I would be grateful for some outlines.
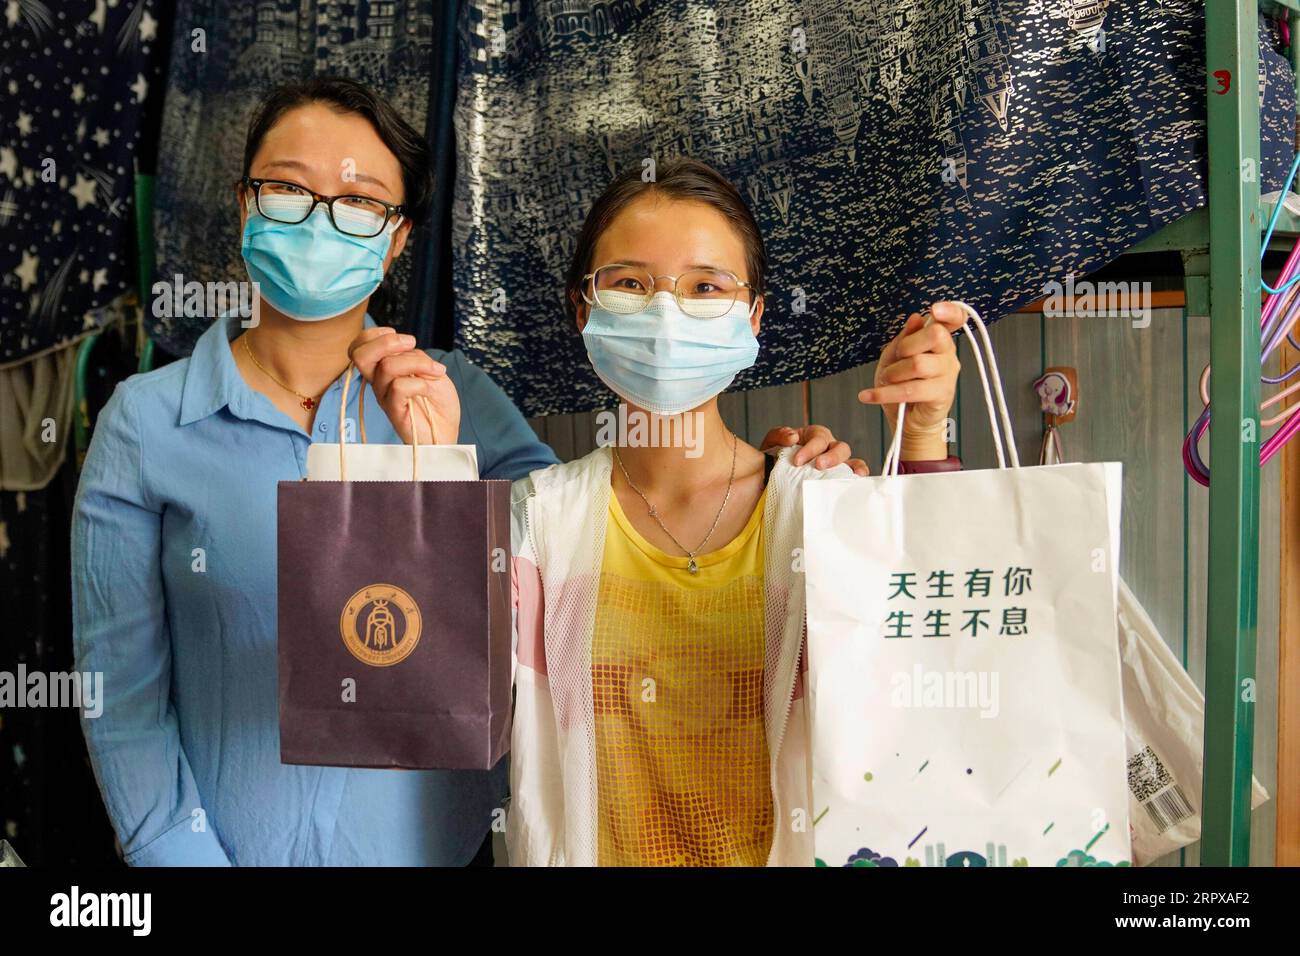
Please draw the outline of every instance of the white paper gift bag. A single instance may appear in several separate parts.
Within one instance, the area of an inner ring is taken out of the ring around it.
[[[804,483],[804,526],[816,856],[820,865],[932,866],[1129,865],[1130,849],[1116,611],[1120,466],[1116,463],[1020,468],[1013,445],[1004,453],[993,421],[1000,469],[897,477],[898,424],[884,476]],[[1005,435],[1013,435],[987,333],[977,314],[968,308],[970,334],[991,417],[996,395]]]
[[[313,481],[375,481],[444,480],[475,481],[479,479],[476,445],[419,444],[417,440],[409,444],[368,444],[366,438],[364,413],[365,401],[365,381],[361,382],[358,399],[358,421],[359,442],[347,442],[351,424],[344,416],[352,366],[345,375],[340,403],[339,422],[340,443],[311,443],[307,455],[307,479]]]
[[[412,447],[404,444],[349,443],[344,446],[332,443],[314,443],[308,447],[307,462],[308,480],[340,481],[344,475],[351,481],[412,480]],[[475,445],[418,445],[414,451],[417,458],[414,468],[418,480],[450,480],[473,481],[479,479]]]

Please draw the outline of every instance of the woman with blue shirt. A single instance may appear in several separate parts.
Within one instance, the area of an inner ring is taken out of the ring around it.
[[[94,771],[127,863],[134,865],[455,865],[490,861],[490,823],[505,791],[505,772],[372,770],[283,765],[279,760],[276,623],[276,483],[304,478],[310,442],[335,442],[342,380],[352,346],[372,390],[365,390],[371,441],[401,442],[391,424],[414,396],[429,396],[439,439],[476,445],[482,477],[516,479],[557,461],[499,387],[457,351],[418,350],[412,337],[377,327],[366,312],[369,298],[431,204],[430,158],[423,138],[377,95],[350,80],[322,78],[274,90],[251,121],[238,190],[244,261],[260,293],[258,320],[249,327],[237,316],[217,318],[187,358],[121,383],[100,415],[78,488],[73,533],[74,642],[77,670],[104,673],[103,715],[82,721]],[[800,459],[830,468],[848,457],[848,448],[819,429],[773,430],[764,444],[804,444]],[[350,395],[362,396],[354,369]]]

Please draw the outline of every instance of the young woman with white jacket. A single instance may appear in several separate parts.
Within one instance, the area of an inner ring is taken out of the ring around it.
[[[566,290],[595,371],[627,406],[627,434],[577,461],[541,469],[514,483],[513,506],[517,613],[516,690],[507,839],[511,865],[811,865],[813,861],[809,730],[800,677],[805,669],[801,483],[853,474],[846,465],[825,472],[795,463],[797,448],[769,457],[737,438],[720,416],[717,397],[757,356],[766,267],[762,235],[739,193],[717,172],[697,161],[679,160],[660,165],[655,182],[642,182],[639,168],[617,178],[596,202],[579,236]],[[933,324],[914,313],[880,357],[875,385],[858,397],[882,405],[892,423],[900,400],[908,403],[902,446],[903,471],[953,470],[943,433],[959,369],[951,333],[965,318],[954,304],[939,301],[931,307]],[[693,434],[699,444],[663,440]]]

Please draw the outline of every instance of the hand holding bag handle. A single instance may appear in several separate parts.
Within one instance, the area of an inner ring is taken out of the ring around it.
[[[346,464],[344,452],[346,432],[344,426],[351,377],[355,366],[350,364],[344,374],[339,410],[339,434],[340,480],[346,481]],[[411,425],[412,469],[412,481],[418,481],[418,454],[419,440],[418,429],[413,412],[413,403],[408,400],[406,408],[407,417]],[[364,396],[367,383],[363,376],[360,383],[358,395],[358,431],[361,445],[367,443],[364,420]],[[427,396],[416,396],[421,403],[422,409],[428,420],[431,445],[437,444],[433,413]]]
[[[954,303],[968,315],[968,321],[963,327],[971,338],[972,350],[980,377],[991,424],[994,446],[999,468],[1005,468],[1008,454],[1013,468],[1019,468],[1020,464],[999,371],[985,323],[975,309],[966,303],[958,301]],[[898,475],[906,403],[900,402],[894,434],[882,468],[882,475]],[[1001,431],[998,422],[998,411],[1001,418]],[[997,401],[997,412],[994,407],[994,395]],[[988,361],[988,371],[985,366],[984,355]],[[989,378],[990,370],[992,374],[992,387]],[[926,326],[933,320],[929,316]],[[1006,444],[1004,453],[1004,435]]]

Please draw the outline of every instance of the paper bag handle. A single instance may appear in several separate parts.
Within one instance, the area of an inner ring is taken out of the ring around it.
[[[352,374],[355,366],[350,364],[344,374],[339,409],[339,430],[340,480],[346,480],[346,463],[344,451],[345,441],[345,415]],[[413,411],[413,402],[408,400],[406,407],[406,414],[411,427],[412,467],[412,481],[418,481],[418,458],[419,436],[417,424]],[[364,421],[364,400],[366,381],[363,376],[360,381],[358,396],[358,428],[360,443],[366,444],[367,440]],[[421,403],[421,407],[428,420],[430,435],[430,444],[436,444],[437,440],[432,410],[427,396],[422,395],[414,397]]]
[[[1012,467],[1019,468],[1020,464],[1014,438],[1014,433],[1007,406],[994,351],[984,322],[977,311],[965,302],[954,303],[965,312],[968,318],[963,328],[971,338],[972,350],[980,377],[991,426],[994,446],[999,468],[1005,468],[1008,456]],[[906,403],[899,403],[895,431],[881,471],[883,475],[898,475]],[[931,323],[932,316],[927,318],[926,326]],[[996,396],[997,410],[993,407]],[[986,371],[985,356],[989,364]],[[999,429],[999,412],[1002,424]]]

